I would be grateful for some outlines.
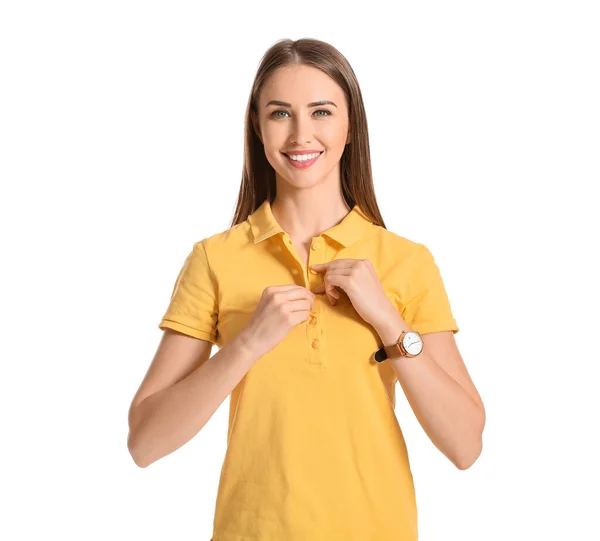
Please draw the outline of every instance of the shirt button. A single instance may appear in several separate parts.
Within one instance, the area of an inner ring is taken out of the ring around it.
[[[293,268],[291,272],[295,275],[297,275],[299,273],[298,269],[294,268]]]
[[[315,250],[319,247],[319,243],[318,241],[314,241],[312,245],[312,249]]]
[[[319,347],[319,341],[315,339],[315,340],[312,341],[312,347],[316,349]]]
[[[312,269],[311,267],[310,272],[313,274],[318,274],[318,271],[316,269]]]
[[[309,321],[309,325],[315,325],[317,320],[316,321],[316,317],[312,316],[314,317],[311,317]]]

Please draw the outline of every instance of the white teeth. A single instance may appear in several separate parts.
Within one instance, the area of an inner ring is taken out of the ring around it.
[[[312,159],[320,155],[320,153],[313,153],[315,154],[295,155],[288,155],[290,158],[296,161],[304,161]]]

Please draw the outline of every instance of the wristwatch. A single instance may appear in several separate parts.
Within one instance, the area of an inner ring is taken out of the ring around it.
[[[406,357],[415,357],[419,355],[423,349],[423,341],[421,335],[417,331],[411,330],[403,330],[396,343],[386,346],[382,346],[374,355],[375,360],[380,363],[389,358]]]

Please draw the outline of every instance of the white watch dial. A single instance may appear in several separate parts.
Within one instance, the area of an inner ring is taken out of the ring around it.
[[[421,352],[423,348],[423,344],[422,340],[419,335],[415,332],[410,331],[406,333],[404,337],[402,342],[403,346],[408,353],[412,355],[417,355]]]

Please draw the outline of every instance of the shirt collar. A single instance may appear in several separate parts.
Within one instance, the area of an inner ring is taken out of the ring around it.
[[[352,245],[369,232],[373,230],[375,226],[356,203],[349,213],[343,218],[341,222],[320,234],[327,236],[336,241],[345,247]],[[269,200],[270,199],[266,199],[247,219],[250,224],[254,239],[254,244],[280,233],[284,233],[284,231],[274,217]]]

